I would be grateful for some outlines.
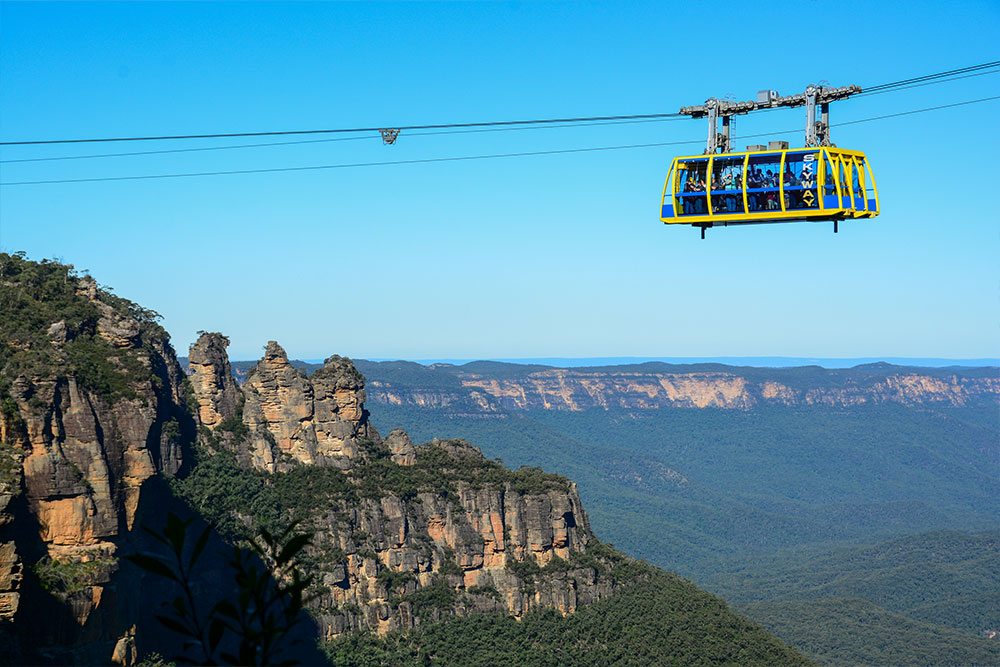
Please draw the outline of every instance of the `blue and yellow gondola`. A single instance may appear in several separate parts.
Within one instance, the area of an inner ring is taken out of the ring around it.
[[[748,147],[748,151],[674,158],[668,174],[662,198],[661,219],[666,224],[687,224],[704,229],[717,226],[799,221],[832,221],[836,224],[839,220],[875,217],[879,212],[878,192],[870,165],[862,152],[830,147],[788,149],[786,144],[780,148]]]

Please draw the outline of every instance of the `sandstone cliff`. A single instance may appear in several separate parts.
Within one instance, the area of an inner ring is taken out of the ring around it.
[[[251,372],[243,388],[246,398],[242,414],[243,423],[249,428],[249,458],[253,466],[268,471],[285,470],[296,464],[330,465],[341,468],[350,468],[352,459],[359,457],[358,442],[359,438],[379,438],[363,406],[365,398],[364,381],[349,360],[333,355],[309,378],[290,364],[284,350],[272,340],[267,346],[264,357]]]
[[[261,484],[282,486],[291,476],[311,490],[309,497],[294,494],[278,502],[281,513],[302,520],[315,537],[309,553],[311,571],[318,579],[312,608],[326,639],[357,628],[381,632],[407,628],[447,614],[500,609],[519,617],[535,607],[551,607],[567,613],[612,591],[610,579],[599,575],[601,561],[585,557],[592,535],[575,486],[563,478],[536,470],[512,472],[484,458],[479,450],[461,441],[436,441],[415,446],[399,428],[383,440],[370,424],[364,405],[364,379],[349,360],[334,355],[309,377],[291,365],[283,349],[273,340],[243,386],[242,430],[211,426],[212,436],[240,461],[257,469]],[[219,396],[225,359],[219,356],[191,371],[213,381],[192,383],[199,406]],[[183,487],[196,505],[214,486],[202,488],[193,482]],[[235,512],[216,507],[220,523]],[[204,334],[194,347],[205,348],[212,342]],[[234,467],[228,475],[246,475]]]
[[[184,439],[193,437],[194,425],[184,406],[183,374],[162,328],[155,324],[155,314],[98,288],[93,279],[75,277],[68,267],[51,262],[31,263],[16,255],[0,255],[4,320],[0,325],[0,438],[4,460],[0,496],[0,619],[0,632],[15,636],[5,647],[9,656],[53,637],[79,650],[70,661],[94,651],[109,661],[114,645],[128,633],[130,602],[113,582],[123,538],[133,530],[144,482],[158,473],[175,474],[183,468]],[[43,627],[33,625],[46,610],[54,610]],[[11,633],[11,621],[25,618],[20,629]]]
[[[323,633],[329,639],[351,629],[369,629],[382,632],[438,619],[442,613],[502,610],[519,617],[534,607],[552,607],[566,614],[611,592],[612,584],[592,565],[578,562],[593,539],[574,484],[552,478],[534,488],[523,488],[524,477],[505,471],[488,483],[481,474],[463,475],[479,467],[486,475],[500,473],[500,467],[484,460],[478,450],[460,441],[436,441],[415,447],[413,466],[419,468],[412,480],[439,473],[438,484],[413,487],[411,492],[371,495],[362,491],[357,498],[333,499],[328,510],[311,520],[319,537],[318,554],[336,554],[332,563],[319,567],[323,571],[321,593],[315,604]],[[376,473],[360,469],[358,479]]]
[[[185,378],[156,314],[112,294],[65,265],[0,254],[0,435],[0,661],[132,665],[143,652],[172,641],[151,618],[171,592],[167,585],[125,563],[121,556],[157,546],[139,528],[161,526],[166,510],[193,512],[231,528],[226,537],[295,520],[315,535],[303,558],[315,578],[311,608],[321,636],[334,637],[350,629],[405,629],[452,614],[498,609],[519,617],[532,608],[549,607],[567,613],[614,590],[610,569],[617,556],[594,539],[574,484],[536,469],[509,471],[460,440],[415,444],[399,429],[383,440],[368,420],[364,379],[350,360],[334,355],[308,377],[290,364],[283,349],[272,341],[241,389],[233,381],[223,334],[205,332],[190,350],[191,378]],[[224,586],[225,561],[208,561],[197,585],[206,595]]]
[[[700,408],[747,409],[770,405],[821,405],[838,407],[888,403],[908,405],[962,406],[1000,400],[1000,373],[995,369],[956,370],[922,369],[876,364],[843,370],[830,370],[818,368],[778,369],[739,368],[705,364],[706,369],[651,363],[637,366],[572,369],[477,363],[458,366],[439,364],[416,371],[401,362],[378,363],[365,361],[362,368],[369,377],[368,392],[376,403],[442,408],[461,414],[494,413],[509,410],[548,410]]]
[[[190,348],[188,358],[190,379],[198,404],[198,416],[201,424],[209,428],[217,426],[226,420],[236,417],[243,404],[243,396],[232,375],[232,371],[226,350],[230,342],[228,338],[218,333],[206,333],[202,332],[198,340]]]

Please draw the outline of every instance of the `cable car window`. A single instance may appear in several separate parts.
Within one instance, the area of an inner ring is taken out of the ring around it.
[[[867,160],[864,160],[864,165],[866,169],[867,178],[866,179],[866,194],[868,202],[868,206],[867,207],[869,211],[877,211],[878,209],[874,180],[870,164]]]
[[[711,198],[714,213],[740,213],[744,212],[742,197],[743,179],[743,156],[734,158],[716,158],[713,162],[711,186]]]
[[[785,205],[786,209],[818,208],[818,195],[817,186],[818,172],[821,164],[819,151],[808,153],[790,153],[786,155],[785,168],[783,179]]]
[[[838,159],[839,169],[839,175],[838,182],[840,186],[842,201],[842,206],[846,208],[851,208],[849,183],[846,177],[845,166],[845,160],[841,155]]]
[[[862,208],[863,210],[864,204],[861,200],[863,196],[863,190],[861,187],[859,180],[860,164],[855,160],[852,170],[852,183],[853,197],[855,198],[854,207],[856,209]]]
[[[674,203],[673,194],[676,190],[675,167],[672,163],[667,176],[661,206],[661,218],[672,217],[675,215],[673,211],[674,207]]]
[[[825,166],[824,181],[824,196],[837,196],[836,179],[835,181],[836,173],[829,155],[826,155],[824,162]],[[834,201],[831,207],[838,207]]]
[[[780,172],[781,154],[770,154],[768,155],[754,155],[750,156],[746,174],[747,192],[747,200],[751,211],[779,210],[780,206],[778,199],[778,176]]]
[[[678,202],[677,211],[679,215],[707,214],[706,189],[706,180],[708,165],[707,159],[679,162],[677,166],[677,185],[675,189]]]

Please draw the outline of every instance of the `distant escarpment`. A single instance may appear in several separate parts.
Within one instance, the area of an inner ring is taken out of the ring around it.
[[[1000,399],[1000,371],[996,368],[958,369],[933,369],[896,366],[881,363],[840,370],[806,367],[782,369],[731,367],[718,364],[673,365],[656,362],[627,366],[580,368],[560,368],[485,362],[476,362],[458,366],[443,364],[424,366],[410,362],[361,362],[357,364],[369,379],[368,390],[371,400],[377,403],[442,408],[458,414],[480,414],[526,410],[551,410],[697,408],[750,409],[766,406],[820,406],[841,407],[883,404],[954,406],[994,404]]]

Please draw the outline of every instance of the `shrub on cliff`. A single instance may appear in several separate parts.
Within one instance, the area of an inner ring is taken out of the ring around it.
[[[149,376],[149,369],[135,357],[132,350],[115,348],[97,333],[102,306],[121,316],[137,322],[140,344],[147,345],[155,341],[165,344],[169,336],[157,323],[159,315],[111,292],[110,288],[98,286],[91,277],[79,275],[73,266],[50,260],[35,262],[26,259],[24,253],[0,254],[0,310],[4,315],[0,322],[0,394],[16,376],[73,376],[83,385],[110,401],[134,396],[133,386]]]

